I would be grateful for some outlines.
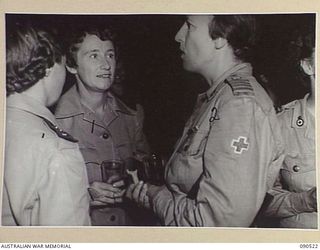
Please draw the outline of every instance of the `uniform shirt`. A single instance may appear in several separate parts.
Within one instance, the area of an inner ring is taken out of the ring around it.
[[[280,227],[293,228],[317,228],[317,212],[300,199],[299,193],[306,191],[316,186],[315,150],[315,123],[314,116],[310,114],[306,107],[306,101],[308,96],[307,94],[303,100],[296,100],[284,106],[282,112],[278,115],[281,125],[282,133],[285,141],[286,151],[286,155],[280,172],[280,176],[275,186],[269,193],[273,198],[266,212],[267,215],[281,218],[280,223]]]
[[[112,94],[108,93],[106,100],[107,111],[101,121],[94,112],[80,102],[80,97],[75,84],[71,89],[64,94],[59,101],[56,109],[55,114],[59,124],[64,130],[72,135],[79,140],[80,149],[85,160],[87,168],[89,183],[96,181],[101,181],[101,171],[100,166],[101,162],[105,160],[120,159],[124,160],[129,157],[133,157],[142,158],[148,154],[149,148],[142,130],[143,126],[142,121],[142,114],[141,110],[135,111],[129,108],[118,99],[115,98]],[[123,208],[117,207],[111,208],[98,208],[91,211],[92,225],[130,225],[131,222]]]
[[[165,225],[181,226],[248,227],[252,222],[262,203],[268,189],[272,187],[283,159],[283,143],[281,139],[280,128],[278,124],[271,100],[263,89],[252,76],[250,64],[243,63],[236,66],[223,74],[206,93],[199,96],[197,105],[190,119],[186,124],[183,135],[166,167],[166,187],[150,198],[153,209]]]
[[[58,135],[51,126],[57,123],[51,112],[39,102],[25,95],[17,93],[7,98],[6,136],[5,149],[4,182],[2,217],[2,225],[9,226],[81,226],[90,225],[89,208],[89,199],[87,191],[88,184],[86,170],[83,158],[76,143],[60,137]]]

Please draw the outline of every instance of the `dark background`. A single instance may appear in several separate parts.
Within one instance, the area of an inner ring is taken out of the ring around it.
[[[181,62],[178,43],[174,42],[174,36],[184,21],[184,15],[64,15],[36,15],[6,14],[7,29],[10,29],[10,25],[16,22],[28,22],[36,25],[45,26],[59,34],[61,42],[65,39],[73,26],[83,24],[105,26],[111,26],[118,34],[117,42],[120,49],[120,57],[124,65],[126,78],[123,82],[125,92],[122,98],[128,105],[134,108],[136,103],[142,104],[145,111],[145,132],[153,150],[158,153],[166,155],[170,154],[173,146],[180,134],[184,124],[191,112],[198,93],[205,91],[208,87],[201,76],[184,71]],[[295,99],[302,98],[308,90],[308,85],[302,80],[296,67],[295,61],[290,48],[295,45],[294,39],[296,32],[306,30],[315,25],[315,14],[264,14],[257,16],[257,38],[253,64],[256,75],[260,83],[275,95],[278,105],[284,104]],[[65,90],[69,88],[74,79],[68,74]],[[262,73],[265,78],[259,78]]]

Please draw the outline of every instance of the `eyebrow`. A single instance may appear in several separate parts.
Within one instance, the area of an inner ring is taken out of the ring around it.
[[[188,16],[185,21],[190,24],[194,26],[196,25],[194,23]]]
[[[98,49],[92,49],[87,51],[83,54],[85,55],[95,52],[100,52],[100,50]],[[106,51],[107,52],[115,52],[115,49],[111,48]]]
[[[85,52],[84,51],[84,55],[85,55],[95,52],[99,52],[99,49],[92,49],[90,50],[89,50]]]

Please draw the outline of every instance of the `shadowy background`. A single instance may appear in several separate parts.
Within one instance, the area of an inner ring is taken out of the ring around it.
[[[66,38],[74,26],[84,24],[88,25],[111,26],[118,34],[118,43],[120,50],[120,57],[123,62],[126,77],[122,84],[125,90],[122,99],[131,107],[135,108],[136,103],[141,103],[145,111],[145,132],[152,149],[159,154],[169,155],[182,131],[184,124],[191,113],[198,94],[205,91],[208,87],[204,80],[198,75],[184,71],[182,67],[178,43],[174,41],[174,36],[184,21],[184,15],[60,15],[6,14],[6,28],[10,30],[10,25],[16,22],[28,22],[35,25],[45,26],[56,32],[62,41]],[[315,26],[315,14],[262,14],[257,16],[258,29],[257,34],[257,42],[253,64],[258,81],[271,93],[275,96],[276,105],[284,104],[295,99],[302,98],[308,90],[308,85],[301,80],[297,71],[294,58],[289,49],[293,46],[297,46],[293,39],[296,32]],[[64,92],[75,81],[68,73]]]

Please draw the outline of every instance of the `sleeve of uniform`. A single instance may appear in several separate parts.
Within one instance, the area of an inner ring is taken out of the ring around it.
[[[274,141],[270,121],[267,116],[253,98],[233,98],[220,107],[218,111],[219,116],[213,125],[203,152],[203,173],[200,178],[198,191],[195,199],[190,199],[184,193],[179,191],[178,186],[172,186],[171,197],[167,189],[161,191],[152,199],[154,211],[167,223],[175,219],[175,224],[179,226],[241,226],[245,227],[250,226],[262,203],[267,190],[268,169],[271,162],[274,148]]]
[[[293,192],[283,189],[280,178],[279,176],[273,188],[267,192],[270,197],[270,202],[266,206],[265,210],[263,211],[265,216],[283,218],[293,216],[301,213],[310,212],[314,212],[316,211],[308,201],[306,198],[306,192],[302,192],[298,193]]]
[[[44,173],[38,188],[39,205],[41,209],[39,209],[39,225],[72,226],[83,226],[90,225],[89,208],[89,200],[87,190],[88,185],[86,172],[82,157],[79,151],[73,147],[69,148],[66,147],[62,149],[56,149],[49,161],[49,165],[45,173]]]

